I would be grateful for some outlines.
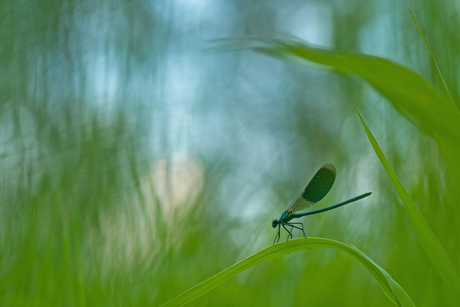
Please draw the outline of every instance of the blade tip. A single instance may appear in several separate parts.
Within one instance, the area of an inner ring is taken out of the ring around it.
[[[328,163],[322,166],[323,169],[327,169],[335,173],[336,172],[336,168],[335,167],[332,163]]]

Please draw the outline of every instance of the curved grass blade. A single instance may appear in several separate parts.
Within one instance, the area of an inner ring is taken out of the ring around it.
[[[181,306],[195,299],[211,290],[236,275],[254,266],[266,261],[291,253],[309,249],[330,248],[337,249],[345,252],[354,257],[365,266],[368,271],[372,274],[384,292],[393,303],[398,306],[415,306],[402,287],[395,281],[391,277],[388,273],[377,265],[368,257],[355,247],[333,240],[321,238],[304,238],[300,239],[296,239],[274,245],[267,248],[239,262],[206,280],[169,301],[161,306]]]
[[[263,46],[252,47],[253,50],[276,57],[287,59],[298,59],[305,60],[334,68],[337,72],[346,74],[351,73],[360,76],[375,89],[391,101],[394,107],[412,123],[434,138],[440,133],[449,136],[453,141],[460,142],[460,114],[448,98],[442,95],[434,86],[419,75],[404,67],[386,59],[364,55],[341,52],[312,47],[302,43],[291,40],[274,39],[269,41],[258,42]]]
[[[422,247],[444,282],[450,285],[459,293],[460,289],[460,275],[456,267],[432,231],[422,215],[399,180],[369,129],[363,119],[357,108],[356,109],[365,131],[375,152],[394,185],[403,203],[411,223],[417,235],[417,237]]]
[[[436,140],[441,151],[449,166],[450,173],[455,181],[457,188],[460,188],[460,143],[460,114],[454,102],[435,88],[435,86],[416,73],[400,65],[386,59],[357,54],[352,54],[311,47],[305,44],[291,40],[271,39],[273,40],[253,40],[251,45],[247,43],[249,49],[283,59],[300,60],[304,63],[308,61],[332,68],[337,72],[347,74],[354,74],[361,77],[376,90],[388,99],[391,103],[406,119],[428,135]],[[448,93],[447,88],[438,69],[444,91]]]

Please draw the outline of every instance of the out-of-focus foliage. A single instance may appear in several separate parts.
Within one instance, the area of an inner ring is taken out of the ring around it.
[[[375,89],[389,100],[398,111],[425,133],[436,140],[447,160],[452,171],[451,174],[460,186],[460,173],[455,172],[460,166],[457,158],[460,154],[460,114],[454,102],[450,96],[443,96],[435,87],[420,76],[413,72],[392,62],[381,58],[337,52],[311,47],[298,42],[274,40],[267,47],[254,47],[255,50],[282,58],[290,56],[294,58],[308,60],[320,64],[329,66],[344,74],[349,73],[355,74],[361,77]]]
[[[405,6],[414,12],[457,105],[459,100],[458,79],[459,6],[453,1],[390,2],[386,1],[138,1],[0,0],[0,144],[0,306],[134,306],[159,305],[271,243],[275,234],[270,224],[303,188],[316,170],[325,163],[333,163],[338,169],[336,185],[318,206],[327,206],[370,190],[374,193],[368,199],[304,220],[307,235],[326,237],[354,245],[381,266],[402,286],[417,306],[450,306],[456,303],[422,249],[392,185],[375,156],[352,108],[358,104],[409,194],[457,268],[459,264],[460,198],[452,179],[460,172],[438,143],[412,125],[384,98],[360,79],[284,62],[249,51],[222,54],[209,52],[211,39],[271,36],[286,38],[292,36],[326,48],[381,57],[405,65],[438,87],[438,75]],[[349,255],[329,250],[312,250],[280,257],[245,271],[189,304],[195,306],[278,305],[343,306],[392,306],[371,275]],[[453,146],[446,134],[445,144]],[[443,115],[433,108],[434,116]]]

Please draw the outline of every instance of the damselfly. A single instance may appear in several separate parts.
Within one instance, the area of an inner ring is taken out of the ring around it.
[[[299,211],[309,207],[320,201],[331,189],[335,180],[336,172],[334,165],[330,164],[326,164],[320,168],[311,180],[303,192],[295,199],[281,216],[279,220],[273,220],[272,225],[273,228],[278,227],[278,232],[274,240],[273,244],[279,242],[280,238],[280,230],[282,226],[288,233],[287,240],[293,237],[292,232],[294,228],[301,230],[306,238],[303,223],[298,222],[296,223],[290,221],[295,218],[299,218],[305,216],[319,213],[334,209],[366,197],[372,194],[370,192],[366,193],[329,207],[313,211],[296,213]],[[285,227],[290,226],[290,231]]]

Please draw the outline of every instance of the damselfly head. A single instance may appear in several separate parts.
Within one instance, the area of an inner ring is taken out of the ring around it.
[[[272,222],[272,227],[275,228],[277,227],[279,223],[278,224],[278,220],[274,219]]]

